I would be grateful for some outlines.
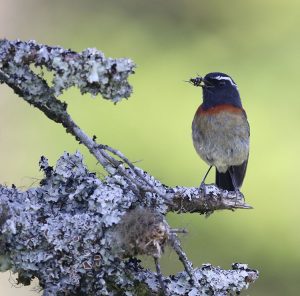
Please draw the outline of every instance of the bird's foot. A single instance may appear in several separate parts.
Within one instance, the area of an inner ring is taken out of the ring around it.
[[[199,187],[200,191],[201,198],[202,197],[206,196],[205,195],[205,185],[204,181],[202,181]]]
[[[240,195],[240,191],[239,188],[235,188],[235,207],[238,203],[238,200]]]

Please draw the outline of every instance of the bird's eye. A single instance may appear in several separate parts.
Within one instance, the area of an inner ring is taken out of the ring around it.
[[[219,86],[225,86],[226,84],[226,82],[224,81],[219,81]]]

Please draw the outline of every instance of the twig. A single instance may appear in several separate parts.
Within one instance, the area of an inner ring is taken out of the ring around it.
[[[163,278],[160,266],[159,261],[157,257],[154,257],[155,266],[156,266],[157,277],[160,284],[162,290],[165,296],[169,296],[169,294],[166,287],[165,286],[164,281],[163,283]]]
[[[250,205],[246,204],[244,198],[243,194],[241,192],[229,191],[223,190],[212,184],[208,185],[204,184],[201,188],[196,188],[192,187],[190,188],[177,186],[177,187],[167,189],[168,195],[171,199],[173,203],[169,207],[169,211],[178,212],[184,212],[206,214],[216,210],[222,210],[226,209],[230,210],[239,209],[253,209]]]
[[[193,284],[195,287],[200,289],[200,285],[196,278],[194,274],[194,270],[193,269],[192,264],[188,259],[186,255],[182,249],[180,243],[176,234],[172,233],[170,233],[169,240],[170,243],[173,249],[174,249],[183,265],[185,270],[189,276],[192,282],[192,286]]]
[[[119,151],[118,150],[108,146],[109,145],[99,145],[100,148],[103,149],[107,150],[120,158],[124,163],[128,165],[131,170],[144,182],[149,186],[149,187],[146,189],[158,194],[163,197],[165,196],[165,192],[160,189],[162,188],[159,189],[152,184],[145,176],[145,174],[141,169],[134,166],[132,162],[130,162],[128,158],[127,158]]]

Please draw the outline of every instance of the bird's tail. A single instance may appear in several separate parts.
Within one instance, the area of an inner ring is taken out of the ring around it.
[[[246,161],[241,164],[241,165],[229,167],[227,171],[225,173],[221,173],[216,170],[216,184],[219,188],[230,191],[234,191],[239,189],[242,185],[245,175],[248,161],[246,159]]]
[[[216,185],[221,189],[227,190],[229,191],[233,191],[235,190],[229,170],[228,169],[225,173],[221,173],[216,170]]]

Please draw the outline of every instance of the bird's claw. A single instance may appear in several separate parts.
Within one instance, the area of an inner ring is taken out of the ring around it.
[[[199,187],[201,197],[204,197],[205,195],[205,185],[204,181],[202,181]]]

